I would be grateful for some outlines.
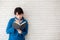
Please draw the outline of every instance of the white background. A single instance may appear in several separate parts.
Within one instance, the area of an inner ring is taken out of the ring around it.
[[[25,15],[25,16],[29,23],[29,31],[27,37],[26,35],[26,40],[60,40],[60,0],[0,0],[0,40],[8,40],[8,35],[6,33],[6,27],[9,19],[13,17],[14,17],[14,8],[18,7],[18,6],[23,8]]]

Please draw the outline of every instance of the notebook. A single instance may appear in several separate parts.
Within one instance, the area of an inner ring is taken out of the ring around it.
[[[26,21],[22,22],[24,23],[18,24],[14,22],[12,25],[15,29],[18,29],[23,30],[24,29],[26,25]]]

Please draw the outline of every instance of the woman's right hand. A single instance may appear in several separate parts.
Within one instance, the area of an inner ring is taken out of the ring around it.
[[[16,20],[15,23],[19,24],[19,20]]]

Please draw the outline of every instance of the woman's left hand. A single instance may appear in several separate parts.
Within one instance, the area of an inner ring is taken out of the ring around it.
[[[17,29],[18,33],[22,34],[21,33],[23,32],[19,29]]]

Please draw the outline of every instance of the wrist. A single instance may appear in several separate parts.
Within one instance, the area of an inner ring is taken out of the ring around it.
[[[22,31],[21,30],[17,30],[18,32],[18,33],[22,34]]]

